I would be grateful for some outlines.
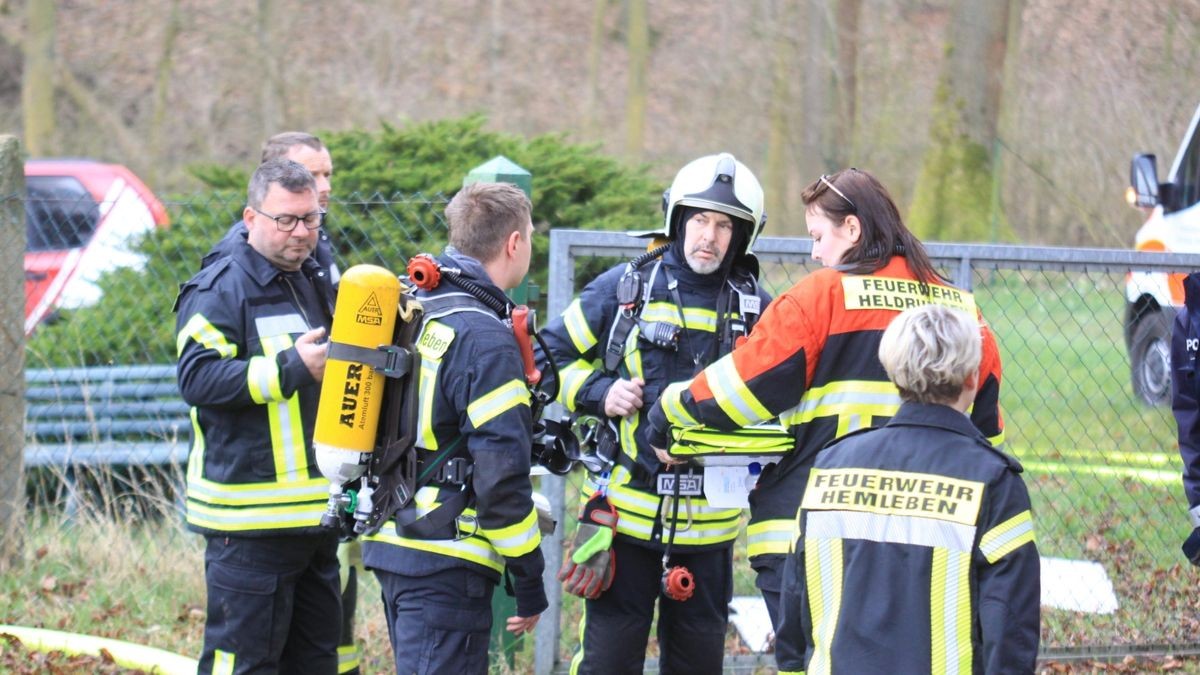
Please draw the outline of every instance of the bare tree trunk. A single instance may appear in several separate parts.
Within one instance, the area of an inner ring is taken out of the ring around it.
[[[157,64],[155,85],[153,95],[153,113],[149,132],[150,144],[150,156],[148,178],[152,186],[158,184],[160,169],[167,164],[167,154],[163,142],[165,133],[164,129],[167,117],[168,97],[175,45],[182,26],[182,18],[180,8],[180,0],[171,0],[163,37],[161,54]]]
[[[0,269],[7,270],[0,281],[0,336],[4,342],[0,346],[0,416],[0,573],[10,569],[20,561],[23,545],[25,501],[24,454],[24,305],[22,252],[25,248],[25,231],[23,200],[25,190],[21,149],[15,136],[0,136],[0,235],[7,244],[1,249]]]
[[[801,89],[799,135],[800,144],[796,165],[802,184],[807,184],[817,176],[836,166],[828,155],[826,145],[831,135],[827,130],[833,111],[832,98],[833,67],[829,46],[829,34],[833,27],[828,6],[829,0],[803,0],[806,30],[803,48],[803,67],[801,71]]]
[[[1009,31],[1018,29],[1019,19],[1010,15],[1010,0],[959,0],[948,26],[947,57],[939,84],[931,119],[930,142],[916,186],[909,221],[917,235],[937,240],[974,241],[985,239],[993,232],[1008,229],[1003,224],[1003,215],[992,213],[995,166],[993,160],[1003,88],[1003,76]]]
[[[55,95],[55,72],[56,8],[54,0],[27,0],[26,13],[28,32],[23,42],[24,68],[22,79],[22,104],[26,150],[33,156],[42,156],[52,154],[52,145],[56,126]]]
[[[261,138],[265,139],[274,134],[280,132],[287,118],[287,105],[286,88],[281,76],[279,62],[275,55],[280,43],[274,39],[274,18],[277,14],[275,0],[258,0],[257,25],[255,31],[259,45],[260,62],[264,70],[259,92],[262,128]],[[285,54],[293,47],[289,46],[283,50]]]
[[[626,138],[625,147],[626,155],[631,158],[640,158],[644,145],[645,116],[647,92],[647,75],[649,55],[649,33],[646,0],[628,0],[628,43],[629,65],[628,91],[626,105]]]
[[[836,87],[837,114],[834,120],[833,149],[832,156],[838,168],[844,168],[849,164],[854,153],[854,137],[857,109],[857,69],[859,41],[859,25],[863,0],[836,0],[835,23],[836,28],[833,34],[836,41]]]
[[[787,159],[790,113],[792,109],[792,100],[790,87],[794,50],[790,32],[795,20],[794,0],[768,0],[764,16],[769,23],[767,31],[771,41],[772,61],[771,93],[768,105],[768,141],[766,166],[764,174],[765,210],[769,217],[771,236],[801,235],[807,231],[801,219],[786,222],[782,217],[787,203],[789,170]]]
[[[608,0],[593,0],[593,9],[589,50],[586,101],[586,109],[584,113],[584,127],[585,137],[589,139],[597,139],[600,135],[600,120],[599,113],[601,84],[600,79],[600,73],[604,42],[604,24],[608,9]]]
[[[498,128],[504,127],[504,108],[501,101],[501,93],[504,88],[501,82],[502,76],[505,71],[503,64],[503,0],[491,0],[488,48],[489,74],[488,83],[488,93],[489,115],[494,125]]]

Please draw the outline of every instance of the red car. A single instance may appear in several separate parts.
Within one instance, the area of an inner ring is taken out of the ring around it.
[[[156,227],[166,227],[170,223],[165,208],[141,180],[124,166],[87,160],[30,160],[25,163],[27,198],[25,203],[27,243],[24,261],[25,277],[25,332],[26,336],[56,308],[77,308],[95,303],[102,293],[96,283],[103,273],[119,267],[142,267],[146,257],[130,247],[140,236]]]

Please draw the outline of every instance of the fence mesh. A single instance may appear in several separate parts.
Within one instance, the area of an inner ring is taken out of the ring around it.
[[[931,251],[948,277],[971,287],[1001,346],[1004,367],[1001,397],[1008,451],[1021,459],[1034,504],[1039,547],[1044,559],[1043,652],[1048,655],[1198,651],[1190,569],[1182,564],[1177,544],[1189,533],[1173,421],[1168,407],[1145,405],[1157,378],[1150,372],[1135,391],[1125,337],[1127,284],[1133,271],[1180,272],[1200,266],[1194,257],[1011,247],[932,246]],[[121,210],[116,202],[71,202],[27,204],[29,243],[26,258],[27,317],[46,296],[44,316],[27,330],[27,491],[31,510],[27,576],[39,579],[105,573],[107,579],[143,575],[162,591],[107,598],[145,624],[145,643],[188,654],[198,654],[203,604],[201,539],[182,529],[178,488],[189,436],[185,413],[171,389],[173,368],[153,374],[140,367],[172,364],[175,351],[172,304],[179,285],[197,270],[202,256],[240,215],[245,195],[218,192],[167,201],[170,225],[112,241],[102,256],[87,256],[89,245],[65,251],[43,245],[92,227],[94,244]],[[327,223],[341,269],[362,262],[398,270],[413,253],[440,250],[445,242],[444,195],[353,195],[332,203]],[[533,275],[550,293],[542,312],[543,324],[598,272],[642,249],[641,242],[613,233],[554,232],[550,258],[535,259]],[[763,285],[776,296],[813,269],[807,240],[763,239],[759,243]],[[575,646],[579,607],[565,598],[551,635],[524,649],[542,672],[568,659]],[[390,653],[374,583],[367,574],[359,614],[369,672],[389,670]],[[94,563],[62,534],[134,548],[135,554]],[[572,511],[579,476],[541,480],[543,490],[558,491],[559,522]],[[736,595],[756,595],[742,543],[738,543]],[[63,626],[103,633],[103,610],[81,626],[70,610],[60,609]],[[125,452],[129,461],[116,466],[79,463],[81,457],[108,451]],[[1152,351],[1165,314],[1148,311],[1141,314],[1158,330],[1137,337]],[[0,614],[0,621],[16,622],[33,607],[24,603]],[[730,631],[729,653],[753,651]],[[61,602],[61,584],[42,594]],[[132,523],[132,531],[113,532],[119,522]],[[183,630],[161,629],[182,622]],[[545,545],[561,547],[560,536]]]

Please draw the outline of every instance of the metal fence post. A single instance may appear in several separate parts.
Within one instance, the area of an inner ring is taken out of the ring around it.
[[[17,562],[21,554],[25,497],[23,464],[25,403],[24,398],[24,372],[23,256],[26,238],[23,201],[25,191],[23,164],[18,140],[9,134],[0,137],[0,240],[7,243],[0,250],[0,269],[7,270],[0,278],[0,400],[0,570],[5,570]]]

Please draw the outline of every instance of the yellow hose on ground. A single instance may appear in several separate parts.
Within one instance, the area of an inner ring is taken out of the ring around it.
[[[14,635],[29,649],[35,651],[60,651],[70,654],[84,654],[99,655],[101,649],[107,650],[117,664],[125,667],[139,669],[159,675],[193,675],[197,669],[198,661],[165,650],[113,639],[35,628],[6,625],[0,625],[0,635]]]

